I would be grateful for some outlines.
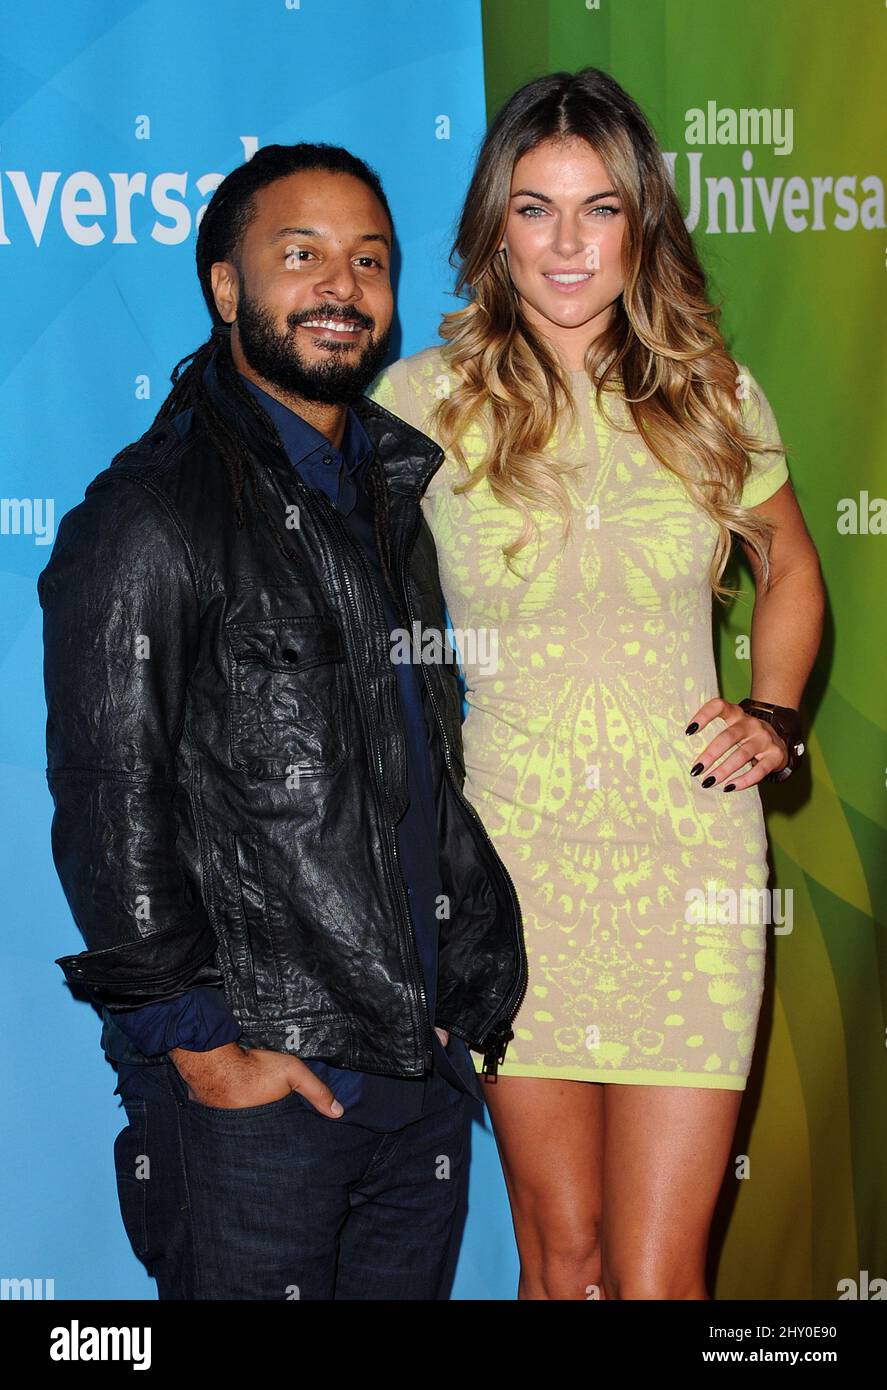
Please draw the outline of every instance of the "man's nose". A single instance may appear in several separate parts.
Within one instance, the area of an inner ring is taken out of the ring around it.
[[[362,291],[350,261],[327,265],[315,282],[315,290],[320,294],[325,294],[344,303],[359,300],[362,296]]]

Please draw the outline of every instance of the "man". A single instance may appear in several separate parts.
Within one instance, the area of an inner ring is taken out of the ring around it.
[[[64,520],[38,588],[44,619],[47,749],[54,862],[88,950],[58,959],[66,977],[99,1005],[129,1124],[114,1144],[119,1197],[129,1239],[166,1298],[436,1298],[464,1174],[465,1104],[480,1093],[467,1044],[484,1053],[484,1070],[495,1077],[527,979],[515,890],[462,789],[460,701],[454,666],[392,662],[396,630],[440,632],[446,621],[434,549],[418,500],[443,455],[431,440],[361,395],[385,360],[392,316],[390,209],[374,171],[337,146],[267,146],[222,181],[202,217],[197,244],[198,279],[215,326],[208,342],[174,369],[173,389],[148,432],[114,458]]]

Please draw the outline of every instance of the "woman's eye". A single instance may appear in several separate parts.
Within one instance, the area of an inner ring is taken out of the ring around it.
[[[547,215],[546,210],[538,205],[528,205],[517,210],[520,216],[529,216],[530,220],[535,220],[532,215],[536,214]],[[591,209],[592,215],[603,213],[609,216],[615,215],[619,213],[620,209],[612,205],[599,205]]]

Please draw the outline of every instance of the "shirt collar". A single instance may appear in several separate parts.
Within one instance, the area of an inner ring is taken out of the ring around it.
[[[377,459],[388,492],[392,499],[421,497],[431,478],[441,466],[445,457],[443,449],[431,438],[366,396],[358,396],[348,408],[356,415],[372,446],[372,458]],[[265,429],[239,396],[221,383],[217,367],[219,353],[230,354],[230,348],[220,341],[204,367],[202,381],[215,409],[227,420],[247,446],[273,472],[281,477],[281,471],[292,467],[285,451],[273,447]],[[179,432],[187,432],[193,422],[194,410],[190,406],[170,421]]]
[[[373,446],[359,418],[349,405],[346,410],[346,422],[341,449],[336,449],[328,439],[301,416],[261,388],[241,372],[241,380],[256,397],[276,427],[290,462],[296,467],[316,455],[331,456],[337,464],[344,464],[345,472],[358,482],[373,453]]]

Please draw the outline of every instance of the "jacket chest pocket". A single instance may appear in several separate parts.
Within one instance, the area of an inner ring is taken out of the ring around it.
[[[347,672],[338,629],[323,617],[285,617],[226,624],[230,659],[230,739],[233,765],[257,779],[316,777],[333,773],[343,764],[348,751],[345,733],[345,687]]]

